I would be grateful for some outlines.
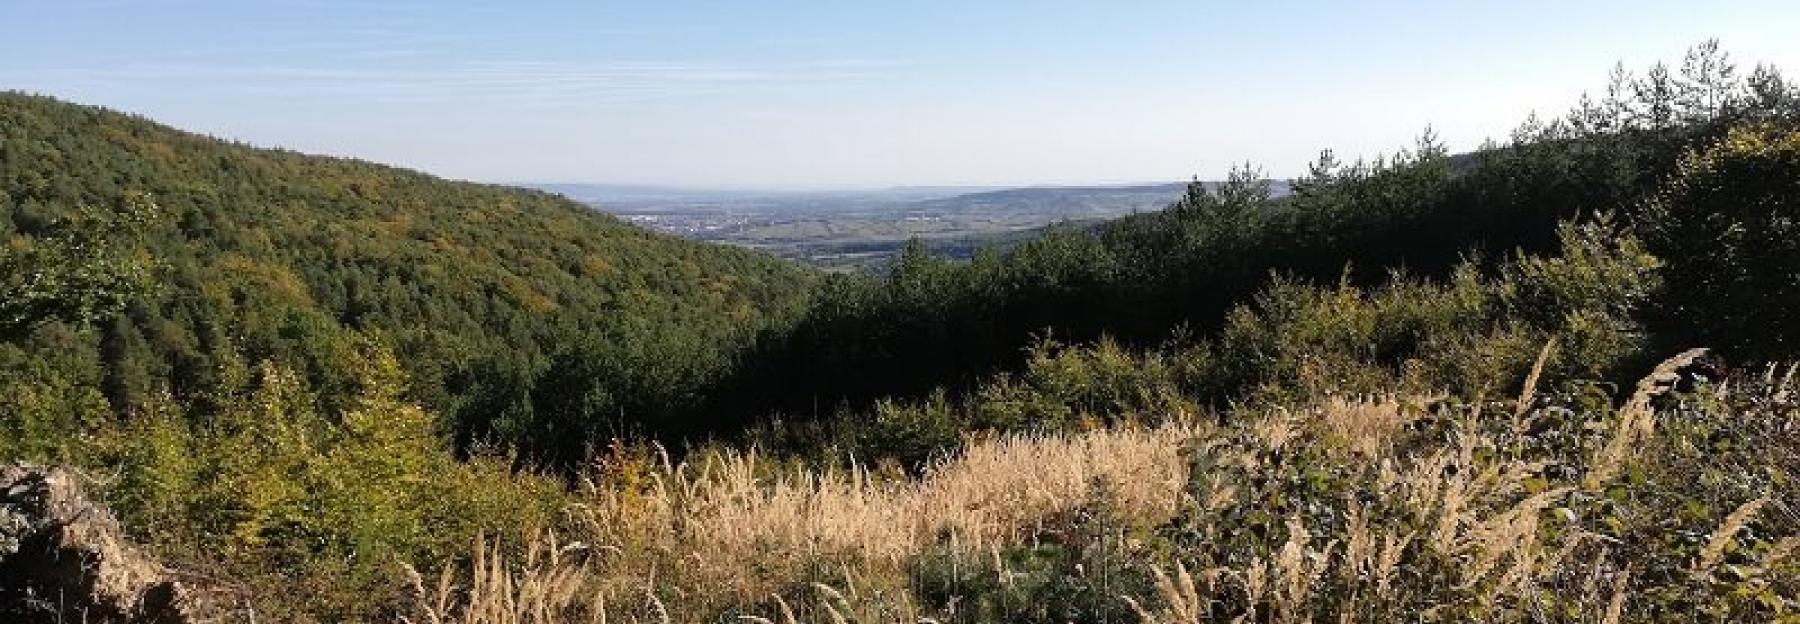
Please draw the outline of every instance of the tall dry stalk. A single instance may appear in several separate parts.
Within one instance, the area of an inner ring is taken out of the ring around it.
[[[1668,391],[1669,386],[1678,378],[1678,372],[1706,354],[1707,348],[1691,349],[1666,360],[1654,368],[1651,373],[1639,381],[1633,394],[1619,411],[1613,435],[1592,459],[1583,486],[1591,490],[1599,489],[1622,468],[1635,448],[1654,433],[1654,415],[1650,407],[1651,399]]]
[[[571,556],[585,549],[581,544],[560,542],[553,533],[547,532],[528,544],[522,567],[515,569],[509,564],[499,543],[488,544],[484,537],[478,535],[469,569],[469,586],[465,591],[453,586],[453,569],[446,567],[435,587],[428,589],[421,575],[409,565],[402,563],[403,570],[415,595],[418,619],[425,624],[553,624],[582,621],[605,622],[604,596],[594,592],[594,576],[588,563],[575,561]]]
[[[1714,531],[1697,557],[1694,569],[1695,573],[1708,573],[1718,564],[1733,540],[1737,538],[1738,534],[1769,501],[1766,496],[1745,503],[1726,516],[1719,527]]]
[[[1556,347],[1556,341],[1553,339],[1546,341],[1528,374],[1522,386],[1520,394],[1515,403],[1512,432],[1515,440],[1522,438],[1530,425],[1528,418],[1536,392],[1544,370]]]

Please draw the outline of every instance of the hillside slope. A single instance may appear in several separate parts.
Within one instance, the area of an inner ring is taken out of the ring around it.
[[[394,167],[245,146],[176,130],[133,116],[21,94],[0,94],[0,234],[15,249],[77,225],[84,211],[105,214],[133,203],[153,203],[135,252],[155,265],[156,292],[132,305],[117,322],[105,322],[96,341],[39,327],[21,359],[72,358],[81,364],[59,368],[102,375],[112,411],[130,413],[163,389],[185,403],[219,393],[233,371],[271,358],[304,370],[325,402],[340,394],[346,381],[344,336],[351,330],[375,334],[393,347],[412,379],[412,396],[433,410],[454,416],[462,441],[491,437],[510,444],[529,436],[579,446],[604,417],[614,426],[681,430],[697,388],[729,366],[732,351],[749,336],[795,310],[810,276],[801,269],[760,254],[651,233],[548,193],[444,180]]]

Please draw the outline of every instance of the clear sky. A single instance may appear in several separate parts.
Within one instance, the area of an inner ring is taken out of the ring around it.
[[[639,183],[726,187],[867,187],[893,185],[1093,183],[1220,177],[1232,162],[1251,161],[1282,177],[1298,172],[1322,147],[1350,155],[1392,151],[1430,124],[1457,150],[1506,133],[1529,112],[1561,113],[1584,91],[1601,89],[1615,60],[1634,68],[1678,55],[1694,42],[1716,36],[1741,64],[1767,61],[1800,74],[1800,3],[1793,0],[1402,2],[861,1],[603,2],[303,0],[0,0],[0,89],[19,89],[141,113],[176,126],[260,144],[369,159],[474,180]]]

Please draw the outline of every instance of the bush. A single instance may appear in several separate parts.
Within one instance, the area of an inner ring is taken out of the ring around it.
[[[944,614],[938,621],[954,624],[996,622],[1028,624],[1060,624],[1072,622],[1128,622],[1136,620],[1123,596],[1148,601],[1154,592],[1141,541],[1126,537],[1128,523],[1108,516],[1113,512],[1102,503],[1068,511],[1046,521],[1044,530],[1025,543],[994,549],[985,556],[940,549],[919,554],[914,564],[912,583],[927,610]]]
[[[1673,181],[1657,195],[1644,216],[1643,229],[1649,249],[1667,263],[1662,271],[1667,287],[1657,319],[1672,337],[1721,349],[1745,358],[1777,358],[1791,356],[1800,346],[1800,132],[1767,125],[1738,127],[1716,145],[1687,156]]]
[[[1270,401],[1289,401],[1330,393],[1367,393],[1390,389],[1395,378],[1415,392],[1448,392],[1469,396],[1510,390],[1534,361],[1540,346],[1553,338],[1565,344],[1557,373],[1603,378],[1641,353],[1645,334],[1633,318],[1654,289],[1656,263],[1631,234],[1605,216],[1583,223],[1564,223],[1557,229],[1562,253],[1548,256],[1518,255],[1494,276],[1482,276],[1475,262],[1466,262],[1440,284],[1396,274],[1384,287],[1363,290],[1344,281],[1328,289],[1278,277],[1249,304],[1233,310],[1218,340],[1216,376],[1228,393]]]
[[[196,418],[167,397],[152,400],[126,421],[93,423],[83,429],[92,440],[82,463],[107,467],[118,476],[104,483],[104,496],[135,535],[164,557],[235,579],[259,597],[259,610],[279,619],[310,617],[347,621],[395,609],[402,597],[394,577],[394,561],[445,562],[468,557],[474,536],[484,534],[514,545],[528,545],[537,531],[551,527],[568,498],[563,481],[514,470],[512,458],[477,454],[460,463],[451,453],[437,420],[404,398],[408,381],[393,353],[378,339],[358,335],[351,391],[328,408],[293,369],[275,362],[262,362],[240,384],[221,393],[219,410],[208,418]]]

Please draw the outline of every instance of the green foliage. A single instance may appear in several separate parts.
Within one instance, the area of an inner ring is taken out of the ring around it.
[[[1088,504],[1045,523],[1041,532],[1022,544],[992,551],[990,556],[970,556],[945,549],[926,553],[914,561],[911,580],[922,602],[933,611],[946,614],[946,623],[1010,622],[1052,624],[1075,622],[1137,622],[1137,617],[1123,597],[1147,602],[1154,593],[1150,572],[1141,565],[1146,555],[1140,535],[1129,535],[1107,504],[1103,494]]]
[[[1715,345],[1752,358],[1780,358],[1794,354],[1800,340],[1800,242],[1800,131],[1759,124],[1737,128],[1716,144],[1685,157],[1674,180],[1652,202],[1642,221],[1651,250],[1666,260],[1667,301],[1659,321],[1672,333],[1699,344]]]
[[[37,236],[9,237],[0,248],[0,337],[15,336],[51,319],[76,324],[87,324],[109,319],[152,291],[152,261],[146,259],[139,250],[129,248],[131,239],[155,220],[156,209],[146,196],[133,195],[123,198],[115,211],[103,211],[84,207],[54,220]]]
[[[131,522],[131,526],[150,543],[172,551],[189,552],[198,547],[199,532],[191,528],[195,510],[189,509],[201,487],[202,470],[210,460],[202,451],[204,446],[174,405],[162,400],[115,431],[116,439],[105,442],[114,456],[106,458],[118,469],[118,480],[112,487],[109,502],[117,514]]]
[[[92,426],[109,422],[111,415],[105,396],[100,390],[102,371],[91,359],[80,357],[82,350],[95,348],[93,337],[61,322],[49,322],[40,326],[22,343],[0,343],[0,456],[35,461],[74,461],[83,457],[84,435]]]
[[[1073,348],[1045,338],[1031,348],[1025,370],[1016,376],[1001,374],[974,392],[972,428],[1021,432],[1033,428],[1065,430],[1112,424],[1128,419],[1150,424],[1183,419],[1201,411],[1190,399],[1205,383],[1211,362],[1203,348],[1172,341],[1167,350],[1134,352],[1107,337],[1089,347]]]
[[[880,459],[891,459],[913,467],[922,466],[935,455],[960,444],[964,431],[972,430],[942,392],[937,392],[921,402],[904,404],[886,400],[878,401],[873,408],[873,419],[847,427],[855,434],[854,448]]]
[[[1290,399],[1325,392],[1375,392],[1400,377],[1420,392],[1446,391],[1467,396],[1503,390],[1523,377],[1544,341],[1555,339],[1577,357],[1560,359],[1559,374],[1603,376],[1640,353],[1645,335],[1634,318],[1655,288],[1655,262],[1635,239],[1605,216],[1593,222],[1560,225],[1561,254],[1542,256],[1519,255],[1485,279],[1475,263],[1465,263],[1440,284],[1397,275],[1380,288],[1361,289],[1344,280],[1332,289],[1320,289],[1278,278],[1248,305],[1234,310],[1220,334],[1218,350],[1225,387],[1252,388],[1272,398]]]
[[[1656,438],[1636,455],[1641,459],[1637,468],[1611,484],[1604,499],[1595,501],[1595,512],[1604,520],[1605,534],[1631,546],[1632,555],[1640,559],[1644,577],[1666,584],[1646,592],[1655,599],[1644,610],[1665,620],[1699,616],[1717,621],[1774,620],[1773,615],[1800,616],[1800,567],[1791,559],[1778,566],[1759,565],[1778,549],[1777,542],[1800,527],[1788,505],[1800,495],[1793,471],[1800,465],[1800,442],[1781,431],[1794,425],[1800,412],[1792,391],[1792,367],[1783,375],[1773,366],[1763,376],[1749,375],[1733,380],[1737,387],[1723,388],[1701,380],[1665,400]],[[1728,515],[1759,498],[1773,503],[1726,537],[1719,559],[1705,566],[1699,557]]]
[[[583,420],[592,412],[625,416],[649,433],[672,436],[708,429],[700,396],[734,366],[734,355],[765,328],[781,324],[803,304],[811,273],[762,254],[655,235],[551,194],[444,180],[366,163],[248,147],[177,131],[136,117],[14,93],[0,97],[0,338],[18,339],[50,319],[106,333],[99,358],[114,412],[128,414],[161,390],[207,411],[231,362],[279,361],[309,384],[331,411],[354,392],[348,333],[383,331],[412,382],[406,397],[450,418],[459,446],[466,450],[484,442],[521,447],[536,460],[574,466],[591,443],[585,425],[572,435],[528,440],[512,437],[535,421]],[[567,412],[559,368],[575,357],[597,361],[578,381],[608,403]]]
[[[1710,145],[1735,125],[1750,122],[1792,126],[1800,121],[1800,92],[1767,66],[1743,76],[1713,42],[1697,46],[1677,69],[1656,65],[1639,77],[1620,70],[1604,96],[1586,99],[1562,118],[1526,120],[1506,143],[1492,143],[1470,154],[1451,155],[1429,130],[1413,145],[1391,156],[1342,163],[1327,150],[1303,178],[1291,182],[1292,195],[1273,197],[1263,177],[1249,166],[1239,167],[1219,186],[1195,183],[1172,208],[1093,226],[1052,228],[1041,237],[959,266],[935,266],[913,248],[885,280],[851,281],[828,290],[794,327],[763,340],[738,371],[732,403],[742,414],[778,410],[787,418],[828,418],[840,404],[858,408],[884,397],[923,397],[938,388],[968,392],[997,371],[1023,370],[1033,338],[1049,331],[1066,342],[1084,345],[1107,335],[1134,349],[1156,345],[1178,327],[1201,337],[1229,330],[1233,310],[1262,291],[1271,271],[1303,283],[1341,280],[1347,286],[1376,289],[1398,276],[1457,281],[1472,253],[1478,272],[1490,272],[1516,255],[1552,256],[1563,243],[1556,224],[1612,212],[1621,223],[1649,223],[1642,213],[1691,148]],[[1593,326],[1587,333],[1608,334],[1604,316],[1568,320]],[[1534,325],[1563,323],[1556,310],[1540,308]],[[1420,317],[1409,321],[1429,325],[1454,319]],[[1399,334],[1358,339],[1405,342]],[[1770,185],[1793,179],[1759,175]],[[1787,249],[1777,242],[1765,251],[1772,255]],[[1397,303],[1378,307],[1399,315]]]
[[[478,456],[459,463],[447,452],[436,419],[404,399],[407,380],[393,353],[377,339],[361,339],[356,346],[364,357],[355,364],[355,389],[342,412],[320,412],[316,395],[294,371],[269,362],[258,366],[212,419],[200,424],[184,417],[176,406],[160,400],[118,427],[99,427],[87,462],[110,466],[118,475],[104,490],[115,510],[145,541],[177,558],[230,573],[259,589],[297,582],[313,590],[267,602],[279,614],[352,619],[394,606],[399,597],[392,582],[394,560],[439,561],[465,555],[475,534],[483,533],[523,543],[534,531],[551,525],[566,496],[561,481],[512,472],[509,459]]]
[[[1601,378],[1642,360],[1648,337],[1636,318],[1656,289],[1656,262],[1630,233],[1606,216],[1587,222],[1560,225],[1561,254],[1546,256],[1519,255],[1484,277],[1476,263],[1464,263],[1442,282],[1397,275],[1381,286],[1364,289],[1345,280],[1323,288],[1291,278],[1276,277],[1249,302],[1232,310],[1217,336],[1205,341],[1179,336],[1157,349],[1131,350],[1108,338],[1078,348],[1043,339],[1029,351],[1024,371],[993,375],[958,400],[940,390],[921,402],[882,399],[867,417],[850,410],[835,416],[838,432],[811,435],[788,430],[786,438],[762,441],[801,452],[847,443],[863,458],[892,458],[917,467],[939,450],[953,446],[969,431],[1069,431],[1130,421],[1146,424],[1186,421],[1239,404],[1288,404],[1323,395],[1383,393],[1400,389],[1421,394],[1492,395],[1513,392],[1549,340],[1558,342],[1557,356],[1547,363],[1552,379]]]

